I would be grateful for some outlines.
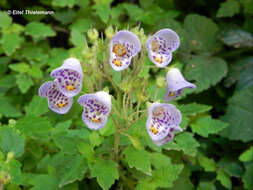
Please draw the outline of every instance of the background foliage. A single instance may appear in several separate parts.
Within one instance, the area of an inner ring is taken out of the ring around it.
[[[0,189],[14,190],[29,189],[33,190],[128,189],[146,190],[159,189],[186,189],[209,190],[238,189],[253,190],[253,54],[253,0],[228,0],[224,1],[212,0],[181,1],[145,0],[118,1],[108,0],[51,0],[27,1],[1,0],[0,5],[0,79]],[[139,58],[146,64],[138,66],[134,65],[123,73],[113,72],[108,63],[107,47],[109,39],[115,28],[122,29],[130,29],[138,35],[144,47],[147,36],[162,28],[168,27],[176,31],[181,39],[181,46],[174,55],[171,65],[181,68],[186,78],[197,85],[197,89],[185,91],[182,97],[173,102],[183,114],[182,128],[184,132],[176,135],[175,140],[161,147],[156,147],[148,137],[145,126],[146,116],[146,101],[162,100],[165,89],[157,86],[156,79],[165,76],[167,69],[157,69],[148,59],[145,52]],[[75,103],[70,112],[65,115],[58,115],[48,110],[46,100],[37,96],[38,87],[45,81],[50,79],[49,72],[61,65],[63,60],[74,55],[82,61],[85,76],[83,93],[93,92],[105,88],[110,89],[110,94],[114,96],[113,103],[118,102],[117,108],[119,113],[113,112],[105,128],[99,131],[89,131],[81,120],[81,108]],[[7,15],[7,10],[25,10],[55,10],[55,15]],[[115,150],[114,134],[120,135],[118,151]],[[94,32],[91,28],[99,30],[99,40],[93,40]],[[102,64],[106,66],[107,78],[100,72]],[[113,117],[122,130],[115,131]],[[128,73],[134,69],[138,71],[134,77]]]

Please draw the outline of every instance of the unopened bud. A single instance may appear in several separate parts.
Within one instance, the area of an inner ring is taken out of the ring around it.
[[[97,30],[93,28],[93,29],[88,30],[87,34],[89,39],[93,42],[95,42],[98,38],[99,35]]]

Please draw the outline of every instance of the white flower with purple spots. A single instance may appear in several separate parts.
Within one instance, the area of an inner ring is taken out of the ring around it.
[[[69,58],[67,59],[66,59],[61,67],[57,68],[51,72],[51,77],[55,78],[58,85],[59,89],[65,96],[70,97],[76,96],[79,92],[80,93],[82,86],[82,81],[83,75],[81,66],[80,61],[74,58]]]
[[[148,55],[151,61],[159,67],[165,67],[171,62],[172,58],[172,52],[176,50],[179,46],[180,44],[180,40],[178,35],[177,34],[177,33],[170,29],[163,29],[157,32],[147,40],[146,47],[148,51]]]
[[[108,115],[110,114],[111,108],[111,98],[109,94],[103,91],[100,91],[94,94],[87,94],[83,95],[78,99],[78,103],[83,106],[84,110],[82,116],[83,121],[87,126],[89,128],[95,130],[97,130],[103,127],[104,127],[107,122]]]
[[[185,80],[185,79],[179,70],[180,69],[174,68],[173,68],[168,71],[166,76],[167,84],[167,91],[164,97],[165,102],[168,102],[179,96],[183,93],[184,88],[196,88],[196,85]]]
[[[44,97],[46,97],[48,101],[48,105],[51,110],[59,114],[63,114],[67,113],[70,109],[72,105],[73,101],[73,98],[68,97],[63,94],[59,90],[58,86],[56,81],[50,81],[42,84],[39,89],[39,96]]]
[[[146,128],[149,135],[154,143],[158,146],[160,146],[170,141],[174,138],[174,134],[175,130],[182,131],[182,130],[179,125],[181,122],[182,117],[180,112],[175,106],[171,104],[154,103],[149,107],[148,114],[148,118],[146,124]]]
[[[129,31],[125,30],[120,30],[122,31],[117,32],[112,38],[110,42],[109,49],[110,57],[110,61],[109,59],[110,64],[115,71],[121,71],[127,68],[130,64],[133,57],[138,54],[138,53],[141,49],[141,45],[140,41],[137,36],[133,33]]]

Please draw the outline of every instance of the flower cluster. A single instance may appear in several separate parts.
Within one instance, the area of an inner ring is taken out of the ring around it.
[[[52,71],[51,76],[56,80],[52,81],[46,82],[39,88],[39,96],[48,98],[48,105],[51,110],[60,114],[66,114],[70,109],[73,102],[73,97],[79,94],[82,88],[82,83],[83,75],[80,62],[74,58],[70,58],[65,60],[62,66]],[[151,105],[148,110],[148,118],[146,124],[147,131],[152,140],[156,145],[160,146],[173,139],[175,130],[182,131],[180,127],[181,119],[181,113],[174,105],[165,103],[158,103],[156,102]],[[140,52],[141,48],[141,42],[135,34],[127,30],[123,30],[116,33],[111,39],[109,46],[109,62],[112,68],[116,71],[121,71],[127,68],[131,63],[132,58]],[[78,102],[83,108],[82,119],[88,128],[95,130],[100,129],[106,125],[111,109],[111,96],[106,92],[100,91],[93,94],[85,94],[79,97]],[[153,63],[159,67],[165,67],[172,61],[172,52],[176,50],[179,47],[180,41],[177,33],[169,29],[162,29],[149,38],[146,43],[147,52],[150,59]],[[185,80],[179,69],[173,68],[168,71],[166,78],[167,80],[167,91],[164,97],[164,101],[168,102],[181,95],[185,87],[186,88],[195,88],[195,85]]]

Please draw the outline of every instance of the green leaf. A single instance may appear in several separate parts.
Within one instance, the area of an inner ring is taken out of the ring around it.
[[[253,35],[250,33],[239,28],[234,28],[229,30],[223,31],[223,32],[220,36],[220,38],[223,43],[228,46],[231,46],[235,48],[249,48],[253,47]]]
[[[89,139],[90,143],[94,146],[99,146],[102,142],[103,138],[96,132],[91,132],[93,133],[89,134]]]
[[[251,190],[253,187],[253,179],[252,181],[253,177],[253,162],[252,162],[245,164],[245,168],[246,170],[244,174],[242,179],[244,186],[245,189]]]
[[[110,160],[108,160],[96,159],[94,164],[92,165],[91,166],[91,175],[92,177],[96,177],[99,184],[103,189],[103,190],[107,190],[111,187],[115,180],[119,178],[118,170],[117,169],[117,165],[114,161]]]
[[[34,186],[30,189],[33,190],[39,190],[43,189],[50,190],[58,190],[58,182],[56,177],[52,175],[43,174],[40,174],[36,175],[32,178],[29,179],[30,184]]]
[[[8,99],[6,97],[0,96],[0,114],[1,114],[7,117],[18,117],[22,115],[20,111],[10,103]]]
[[[139,20],[142,15],[143,17],[144,12],[140,7],[134,4],[126,3],[124,3],[123,6],[127,11],[127,12],[131,19],[136,20],[134,21],[138,21]]]
[[[240,0],[240,2],[244,7],[244,12],[249,14],[253,15],[253,1],[251,0]]]
[[[85,45],[86,39],[85,37],[80,31],[76,30],[71,30],[70,42],[74,45],[74,46],[83,48]]]
[[[36,65],[34,65],[29,69],[28,74],[32,77],[33,77],[37,79],[39,79],[43,78],[43,74],[39,67]]]
[[[162,154],[163,153],[159,153],[155,152],[151,154],[151,162],[153,166],[157,169],[169,166],[170,164],[171,166],[171,161],[170,157],[167,156]]]
[[[139,170],[148,175],[151,175],[151,164],[150,155],[147,151],[143,150],[139,150],[135,149],[134,148],[130,146],[131,147],[127,147],[124,151],[125,159],[129,166],[131,168],[135,167],[138,171]]]
[[[33,82],[31,78],[29,78],[31,77],[25,74],[18,74],[20,75],[16,75],[16,82],[21,92],[24,94],[28,91],[33,84]]]
[[[238,160],[233,160],[230,158],[224,157],[220,159],[218,163],[218,167],[222,168],[222,169],[232,177],[241,177],[243,173],[243,169],[241,165],[242,164],[237,161]]]
[[[184,26],[185,32],[183,36],[184,39],[182,45],[181,45],[183,50],[187,52],[193,51],[198,52],[214,52],[221,47],[220,46],[216,36],[218,31],[218,26],[210,19],[204,16],[202,16],[195,14],[190,14],[188,15],[187,15],[184,21]]]
[[[253,146],[250,147],[250,148],[245,151],[239,156],[239,160],[243,162],[247,162],[253,160]]]
[[[189,80],[194,80],[197,87],[194,92],[196,92],[197,93],[207,89],[212,85],[214,85],[218,83],[222,78],[226,76],[227,72],[227,66],[226,62],[222,59],[217,57],[210,57],[205,55],[201,55],[193,58],[186,66],[185,71],[184,69],[185,77]]]
[[[221,120],[213,119],[209,116],[205,116],[198,119],[193,123],[190,124],[191,127],[194,133],[196,133],[204,137],[208,137],[209,134],[216,134],[220,131],[227,127],[229,125]]]
[[[28,116],[29,115],[39,116],[49,111],[47,101],[46,99],[38,96],[39,95],[34,95],[33,98],[27,107],[25,107],[25,110]]]
[[[31,22],[25,26],[25,34],[28,35],[32,36],[35,39],[49,37],[55,36],[56,34],[56,33],[50,26],[43,23],[37,22]]]
[[[53,6],[60,7],[67,7],[71,8],[75,5],[77,4],[77,0],[53,0],[52,3]]]
[[[191,156],[195,156],[197,152],[197,147],[199,147],[200,146],[198,142],[193,136],[193,134],[188,132],[183,132],[185,133],[178,134],[174,139],[174,141],[172,141],[164,145],[164,149],[171,150],[181,150],[186,154]]]
[[[231,17],[240,12],[240,5],[238,1],[236,0],[227,0],[227,1],[220,4],[220,8],[219,8],[217,13],[217,17]]]
[[[52,16],[58,21],[65,25],[68,24],[72,23],[74,19],[77,15],[77,14],[74,10],[68,9],[69,10],[59,11],[55,12]]]
[[[6,13],[1,11],[0,14],[0,28],[6,28],[11,25],[12,21],[12,18]]]
[[[198,184],[197,190],[216,190],[216,188],[214,184],[210,182],[206,182],[202,181]]]
[[[9,67],[11,69],[14,71],[22,73],[24,73],[28,72],[30,68],[29,65],[23,62],[15,64],[10,64]]]
[[[80,153],[81,153],[83,157],[87,159],[89,162],[93,160],[91,159],[95,159],[94,158],[95,153],[93,148],[90,144],[83,142],[82,143],[78,145],[78,149]]]
[[[30,136],[34,134],[48,134],[48,133],[52,128],[52,126],[48,119],[45,117],[27,116],[18,121],[15,127],[21,131],[21,132],[27,136]]]
[[[94,7],[96,11],[97,14],[104,23],[108,23],[110,14],[110,5],[95,5]]]
[[[199,163],[204,169],[206,172],[214,172],[216,169],[216,164],[214,160],[205,156],[201,154],[198,154],[197,158]]]
[[[232,187],[232,182],[230,178],[224,171],[220,170],[218,170],[217,174],[216,179],[220,181],[222,185],[228,189],[231,189]]]
[[[13,33],[9,33],[7,34],[3,34],[1,41],[2,47],[4,51],[8,56],[14,53],[16,49],[20,48],[21,43],[23,42],[23,38],[18,35],[18,34]]]
[[[84,33],[88,31],[91,27],[92,23],[92,20],[83,18],[80,18],[78,19],[72,24],[70,28],[72,29],[70,30],[76,30],[80,32],[80,33]]]
[[[212,106],[202,104],[198,104],[194,102],[194,103],[182,105],[179,105],[178,108],[182,113],[183,114],[187,116],[196,115],[200,113],[206,112],[211,110],[212,108]]]
[[[253,116],[252,118],[253,111],[253,107],[248,105],[253,105],[253,87],[252,87],[236,92],[228,101],[228,107],[225,116],[222,117],[222,120],[230,124],[229,125],[229,126],[222,131],[221,135],[228,138],[232,140],[240,140],[244,142],[247,142],[253,140],[253,128],[249,126],[253,126]]]
[[[19,157],[23,155],[24,151],[25,144],[25,140],[24,137],[19,134],[15,129],[4,127],[3,129],[2,127],[0,134],[1,134],[0,139],[0,146],[1,150],[5,152],[5,153],[12,152],[14,153],[15,157]]]

